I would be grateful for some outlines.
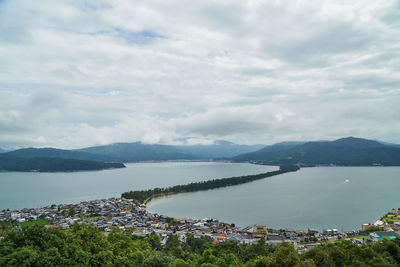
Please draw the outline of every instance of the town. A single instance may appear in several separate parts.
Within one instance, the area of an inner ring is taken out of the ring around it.
[[[266,243],[276,245],[284,242],[293,244],[297,251],[302,252],[320,245],[320,242],[333,242],[343,238],[348,239],[360,246],[366,242],[399,237],[400,223],[400,209],[394,209],[372,224],[362,224],[361,230],[344,232],[334,229],[324,229],[321,233],[316,229],[309,228],[307,232],[290,229],[270,229],[264,225],[258,225],[241,228],[231,224],[220,222],[216,219],[206,218],[200,220],[189,218],[173,218],[162,215],[149,213],[144,204],[140,204],[131,199],[121,198],[111,198],[99,200],[86,201],[78,204],[54,205],[38,208],[26,208],[19,210],[6,210],[0,211],[0,223],[14,223],[16,228],[20,225],[40,223],[49,228],[54,227],[66,230],[75,223],[80,224],[90,224],[106,234],[112,230],[123,231],[127,229],[133,229],[132,235],[136,238],[144,237],[155,234],[161,239],[161,244],[165,244],[170,235],[176,235],[180,241],[185,242],[186,235],[189,231],[195,238],[203,238],[211,242],[218,243],[228,241],[251,244],[256,243],[263,237]]]

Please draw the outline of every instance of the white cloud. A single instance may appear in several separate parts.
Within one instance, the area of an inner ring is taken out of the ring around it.
[[[20,0],[6,1],[0,3],[0,147],[51,146],[71,148],[122,141],[134,141],[172,143],[183,137],[190,137],[191,142],[208,142],[215,139],[226,139],[240,143],[269,143],[286,140],[330,139],[350,135],[380,139],[399,143],[400,63],[400,32],[399,5],[396,0],[366,1],[334,1],[328,0],[310,1],[201,1],[189,3],[182,1],[98,1],[94,4],[84,1],[45,1],[40,5],[32,1]]]

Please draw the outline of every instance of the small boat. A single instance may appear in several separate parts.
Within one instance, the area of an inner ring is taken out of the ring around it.
[[[348,183],[349,181],[349,179],[346,179],[345,182]]]

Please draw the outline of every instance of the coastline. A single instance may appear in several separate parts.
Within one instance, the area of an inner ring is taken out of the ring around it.
[[[129,203],[131,207],[138,207],[143,213],[152,215],[161,216],[164,218],[172,218],[165,214],[150,213],[147,209],[147,205],[144,203],[135,203],[133,200],[124,198],[125,197],[117,198],[114,197],[106,199],[100,199],[84,201],[74,204],[55,204],[48,206],[44,206],[37,208],[27,208],[12,210],[8,210],[10,209],[0,211],[0,222],[5,222],[10,221],[16,218],[23,218],[25,215],[26,221],[33,221],[37,220],[41,216],[35,217],[30,217],[27,213],[35,211],[43,212],[45,210],[50,210],[56,208],[58,209],[57,212],[64,212],[70,210],[70,207],[77,206],[84,206],[90,203],[98,203],[110,201],[121,201]],[[395,209],[393,209],[384,215],[380,215],[378,219],[374,219],[368,223],[361,224],[359,229],[355,229],[348,231],[337,231],[343,233],[355,233],[363,231],[363,226],[370,227],[375,226],[384,227],[388,226],[386,222],[389,215],[389,219],[392,216],[389,214],[394,214]],[[391,221],[398,222],[398,228],[396,228],[396,231],[400,231],[400,207],[398,213],[396,219]],[[185,218],[194,221],[201,221],[202,219]],[[243,229],[250,228],[253,226],[243,226]],[[230,224],[235,225],[234,221],[229,223],[223,222],[226,224]],[[84,215],[86,211],[83,213],[78,213],[78,215]],[[285,230],[285,228],[277,228],[279,230]],[[22,214],[22,217],[14,214]],[[216,218],[212,220],[220,221]],[[336,229],[334,228],[326,228],[329,229]],[[294,229],[292,228],[286,228],[286,229]],[[305,231],[303,230],[296,230],[299,231]],[[127,213],[127,210],[123,211]],[[46,215],[48,212],[44,212]],[[8,218],[6,217],[8,212]],[[179,219],[178,217],[173,219]],[[340,227],[335,228],[339,229]],[[151,199],[147,200],[150,201]]]
[[[325,243],[332,243],[344,239],[348,240],[360,247],[370,241],[379,241],[388,236],[392,238],[400,238],[400,209],[396,210],[399,220],[399,225],[396,231],[372,225],[368,225],[366,229],[353,231],[341,232],[336,229],[325,229],[321,232],[315,229],[310,228],[306,231],[297,231],[289,229],[272,229],[264,225],[258,225],[243,227],[238,227],[233,223],[227,223],[211,218],[198,219],[186,218],[174,218],[163,215],[149,213],[144,204],[137,205],[131,200],[122,197],[82,202],[74,205],[55,205],[34,209],[25,209],[18,211],[0,212],[0,224],[23,229],[27,227],[38,226],[48,228],[56,227],[63,231],[82,224],[89,225],[105,235],[115,231],[129,233],[132,239],[139,239],[153,235],[159,237],[162,247],[166,245],[170,237],[174,235],[180,240],[185,240],[188,234],[196,238],[201,238],[206,241],[216,244],[229,241],[238,244],[246,244],[250,245],[257,244],[262,240],[268,245],[291,244],[296,252],[301,253]]]

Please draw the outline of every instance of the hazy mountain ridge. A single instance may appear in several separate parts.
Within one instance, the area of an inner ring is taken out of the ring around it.
[[[135,142],[133,143],[117,143],[109,145],[90,147],[77,150],[75,151],[87,152],[89,153],[107,156],[117,159],[123,162],[155,161],[172,160],[193,160],[202,159],[202,157],[185,152],[180,150],[173,146],[168,145],[150,144],[143,144],[140,142]]]
[[[400,148],[400,144],[391,143],[389,142],[385,142],[377,140],[373,140],[379,142],[381,144],[389,146],[398,147]]]
[[[376,141],[352,137],[348,137],[332,141],[308,142],[301,144],[287,146],[279,144],[268,146],[255,152],[243,154],[233,158],[233,161],[239,162],[252,161],[259,162],[265,164],[290,164],[313,165],[327,165],[331,164],[335,165],[352,166],[385,165],[384,166],[400,166],[400,148],[395,146],[385,145]]]
[[[264,145],[241,145],[226,141],[219,140],[213,143],[215,144],[205,145],[201,144],[195,145],[186,145],[174,146],[182,151],[196,155],[201,157],[210,159],[223,158],[229,158],[245,153],[256,151],[264,147]]]

